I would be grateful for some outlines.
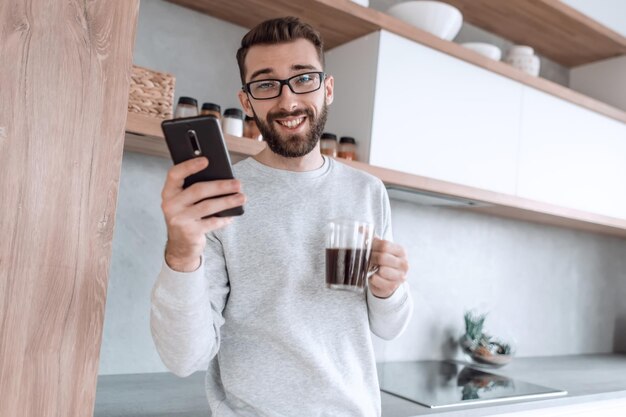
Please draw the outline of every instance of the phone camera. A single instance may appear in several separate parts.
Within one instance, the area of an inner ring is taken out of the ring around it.
[[[195,156],[200,156],[202,153],[196,131],[194,130],[188,130],[187,132],[187,136],[189,140]]]

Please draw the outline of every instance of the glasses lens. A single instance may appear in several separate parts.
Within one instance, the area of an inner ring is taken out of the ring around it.
[[[306,93],[311,92],[316,90],[320,87],[321,83],[321,74],[317,73],[308,73],[304,74],[301,74],[290,79],[289,80],[289,84],[292,89],[296,93]]]
[[[279,81],[271,80],[262,80],[255,82],[249,83],[249,90],[251,94],[254,98],[262,99],[267,98],[272,98],[278,96],[280,92],[281,85]]]

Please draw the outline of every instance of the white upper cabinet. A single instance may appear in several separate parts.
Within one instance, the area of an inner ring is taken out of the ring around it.
[[[371,164],[461,184],[510,194],[514,192],[522,85],[511,80],[388,32],[381,32],[381,38],[370,156]]]
[[[619,218],[626,218],[626,125],[622,123],[582,108],[531,88],[525,88],[522,122],[522,139],[519,156],[518,196],[526,198]]]
[[[356,136],[360,150],[359,158],[372,165],[561,206],[618,218],[626,219],[626,124],[399,36],[382,31],[335,48],[328,54],[327,67],[329,72],[336,75],[335,86],[336,95],[328,124],[329,130],[342,135]]]
[[[522,86],[514,81],[391,33],[382,31],[334,49],[329,54],[328,69],[342,75],[348,68],[360,82],[346,89],[342,76],[336,78],[336,105],[331,111],[329,129],[348,131],[351,126],[360,125],[359,131],[366,135],[359,138],[369,143],[369,164],[489,190],[511,194],[515,192],[516,156],[519,139],[519,121]],[[354,51],[368,57],[377,54],[377,72],[364,80],[361,67],[355,64]],[[363,108],[371,109],[369,113],[362,113]],[[361,140],[359,146],[368,147]]]

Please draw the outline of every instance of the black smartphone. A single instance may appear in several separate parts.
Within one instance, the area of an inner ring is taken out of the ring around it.
[[[193,158],[203,156],[209,159],[209,164],[205,169],[186,178],[182,188],[186,188],[197,182],[230,179],[234,179],[231,162],[222,132],[219,120],[213,116],[197,116],[193,117],[166,120],[161,123],[166,142],[174,164],[178,164]],[[239,206],[216,213],[211,216],[225,217],[236,216],[244,214],[243,207]]]

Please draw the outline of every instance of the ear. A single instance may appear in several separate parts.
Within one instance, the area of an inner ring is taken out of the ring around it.
[[[327,75],[325,81],[325,100],[327,105],[329,105],[333,102],[334,98],[334,77],[331,75]]]
[[[254,112],[253,112],[249,97],[242,89],[238,93],[238,97],[243,108],[245,113],[249,116],[252,117],[254,116]]]

